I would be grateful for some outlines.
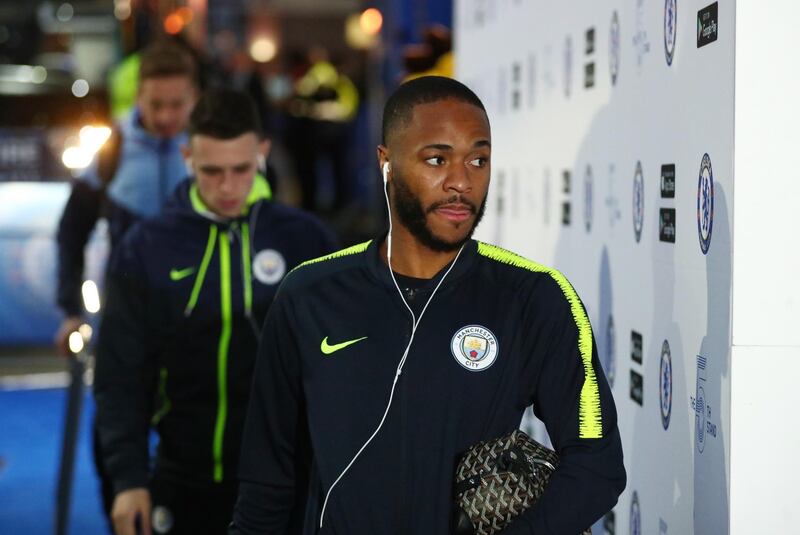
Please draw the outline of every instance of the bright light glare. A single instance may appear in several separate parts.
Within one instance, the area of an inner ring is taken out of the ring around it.
[[[73,6],[69,3],[63,3],[58,7],[56,14],[57,19],[61,22],[67,22],[71,20],[74,14],[74,10]]]
[[[84,169],[91,163],[92,155],[85,151],[79,146],[73,146],[65,149],[62,155],[62,163],[69,169]]]
[[[277,47],[274,41],[267,37],[260,37],[255,39],[254,39],[250,46],[250,54],[253,59],[258,62],[264,63],[268,62],[274,58],[277,52]]]
[[[91,338],[93,333],[92,327],[88,324],[82,324],[78,329],[78,331],[84,340],[88,342]]]
[[[360,25],[364,32],[369,35],[375,35],[380,32],[383,21],[382,13],[377,8],[368,8],[360,15]]]
[[[86,280],[82,286],[82,295],[85,309],[90,313],[94,314],[100,310],[100,300],[97,286],[93,280]]]
[[[83,79],[76,79],[72,85],[72,91],[73,95],[79,98],[85,97],[89,92],[89,85],[87,81]]]
[[[86,147],[93,154],[97,152],[109,138],[111,134],[111,130],[108,126],[93,127],[95,126],[86,125],[80,129],[80,143],[82,147]]]
[[[47,71],[44,67],[39,65],[32,68],[31,73],[31,80],[33,83],[40,84],[46,80],[47,76]]]
[[[167,33],[173,35],[180,33],[184,26],[184,21],[180,14],[173,12],[165,18],[164,23],[164,28]]]
[[[84,341],[82,336],[79,332],[75,331],[70,334],[68,339],[68,343],[70,351],[74,354],[76,354],[83,350],[84,346]]]
[[[117,0],[115,4],[114,14],[117,19],[121,21],[127,20],[130,16],[132,11],[130,1],[128,0]]]
[[[86,168],[91,162],[95,155],[110,137],[111,133],[111,129],[106,126],[96,126],[87,125],[81,128],[79,135],[79,140],[76,144],[75,138],[70,138],[67,142],[67,147],[62,154],[62,163],[69,169],[78,170]]]

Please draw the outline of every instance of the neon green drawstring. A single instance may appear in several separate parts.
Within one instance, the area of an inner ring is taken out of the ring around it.
[[[197,302],[202,285],[204,281],[207,269],[213,254],[215,242],[218,234],[218,229],[216,225],[211,225],[209,232],[209,236],[207,244],[200,268],[196,277],[190,298],[184,311],[184,315],[187,317],[191,314]]]

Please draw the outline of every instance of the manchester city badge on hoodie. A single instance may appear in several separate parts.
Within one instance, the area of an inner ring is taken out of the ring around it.
[[[471,371],[482,371],[490,367],[496,360],[499,350],[499,346],[496,338],[490,330],[480,325],[469,325],[458,330],[454,335],[451,341],[451,351],[456,361],[465,368]]]

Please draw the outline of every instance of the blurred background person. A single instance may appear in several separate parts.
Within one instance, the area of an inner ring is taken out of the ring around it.
[[[99,152],[94,162],[79,179],[75,180],[59,224],[58,235],[58,304],[64,314],[64,319],[56,335],[57,351],[63,355],[69,355],[68,337],[84,322],[81,289],[84,278],[84,248],[100,216],[107,219],[112,252],[132,224],[140,218],[156,214],[179,182],[185,178],[186,170],[180,148],[186,141],[185,129],[197,95],[197,72],[193,58],[181,47],[173,43],[157,42],[143,50],[139,67],[136,107],[114,126],[109,140]],[[95,464],[100,478],[104,509],[108,514],[111,506],[112,490],[100,458],[99,443],[95,439]]]

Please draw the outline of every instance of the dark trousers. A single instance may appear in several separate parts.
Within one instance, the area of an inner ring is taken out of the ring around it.
[[[183,535],[225,535],[231,522],[237,494],[235,485],[229,485],[223,488],[211,490],[189,487],[161,478],[156,474],[151,481],[150,487],[152,506],[152,534]]]

